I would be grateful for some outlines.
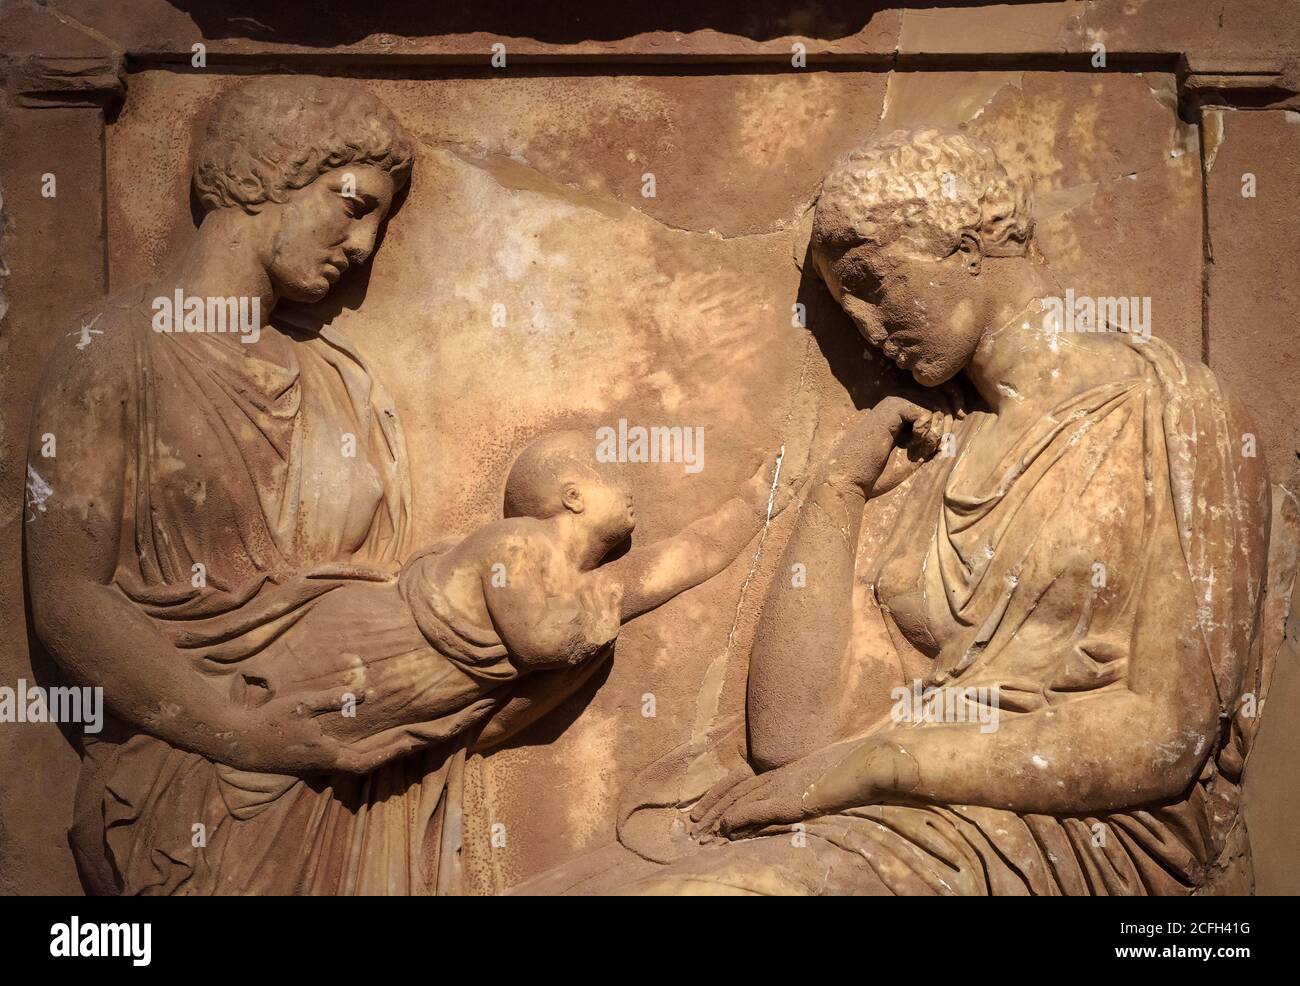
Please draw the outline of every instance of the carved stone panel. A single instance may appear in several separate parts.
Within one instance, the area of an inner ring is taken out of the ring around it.
[[[488,12],[418,22],[398,3],[381,32],[360,12],[334,22],[134,0],[113,16],[84,4],[19,4],[5,14],[0,311],[4,365],[3,613],[16,628],[0,665],[0,757],[43,770],[0,775],[0,890],[100,894],[1248,894],[1300,887],[1290,815],[1296,671],[1289,610],[1297,556],[1290,336],[1300,307],[1286,257],[1295,229],[1295,39],[1240,10],[1217,39],[1178,25],[1163,4],[905,5],[864,15],[821,4],[806,20],[762,4],[750,19],[680,11],[622,25]]]

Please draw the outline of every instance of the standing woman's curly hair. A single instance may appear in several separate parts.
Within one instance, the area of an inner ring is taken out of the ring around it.
[[[350,165],[370,165],[389,172],[397,189],[408,180],[414,154],[413,142],[391,111],[359,84],[344,80],[293,77],[255,80],[226,92],[213,108],[195,154],[193,183],[196,196],[206,211],[237,206],[252,214],[262,202],[283,202],[290,191],[307,186],[323,173]]]

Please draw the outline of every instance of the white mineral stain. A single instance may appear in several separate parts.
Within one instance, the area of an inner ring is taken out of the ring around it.
[[[44,479],[29,465],[27,471],[27,484],[26,482],[28,504],[41,513],[46,511],[45,502],[52,496],[54,491]]]

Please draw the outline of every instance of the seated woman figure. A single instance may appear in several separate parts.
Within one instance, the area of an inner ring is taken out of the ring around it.
[[[827,177],[816,212],[811,251],[822,280],[864,337],[926,388],[941,387],[962,373],[983,404],[957,420],[938,453],[920,465],[888,506],[896,509],[883,541],[860,558],[863,513],[910,468],[901,448],[919,411],[896,397],[861,413],[807,487],[779,572],[806,565],[806,586],[777,578],[766,601],[750,663],[745,725],[712,747],[740,769],[692,804],[654,787],[672,773],[659,764],[630,793],[619,824],[622,840],[642,856],[606,870],[576,864],[544,877],[530,889],[653,893],[1182,894],[1214,887],[1227,846],[1244,856],[1238,795],[1256,704],[1266,685],[1264,608],[1271,505],[1263,464],[1242,441],[1252,427],[1206,366],[1185,362],[1162,342],[1113,331],[1066,335],[1044,301],[1063,293],[1035,249],[1027,196],[986,146],[963,134],[927,129],[878,138],[851,154]],[[890,684],[909,689],[917,679],[925,690],[953,690],[966,713],[944,721],[891,714]],[[883,620],[889,644],[869,654],[854,647],[854,598],[871,599]],[[679,833],[668,852],[637,845],[654,813]]]

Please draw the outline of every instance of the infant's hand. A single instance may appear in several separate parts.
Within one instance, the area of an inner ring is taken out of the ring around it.
[[[747,498],[758,514],[761,522],[776,516],[792,501],[798,476],[795,470],[791,468],[786,456],[786,446],[768,455],[746,485]]]
[[[771,496],[774,474],[779,458],[779,452],[772,452],[766,456],[760,465],[747,482],[745,488],[745,496],[752,506],[766,514],[767,505]]]

